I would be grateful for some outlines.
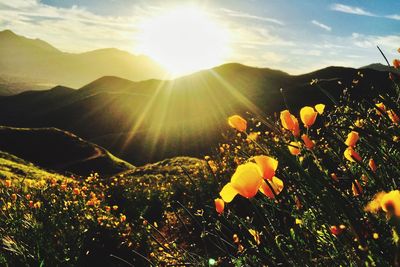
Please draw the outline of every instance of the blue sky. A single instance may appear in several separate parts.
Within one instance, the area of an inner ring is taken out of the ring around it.
[[[276,68],[296,75],[330,65],[338,65],[358,67],[375,62],[383,62],[375,45],[380,45],[390,58],[396,57],[396,48],[400,46],[400,1],[396,0],[358,0],[342,1],[320,0],[246,0],[239,1],[227,0],[191,1],[191,2],[203,8],[233,34],[232,53],[226,60],[239,62],[249,65]],[[186,4],[190,1],[127,0],[12,0],[0,0],[0,29],[10,29],[21,35],[45,40],[62,50],[72,52],[79,52],[106,47],[115,47],[137,54],[137,24],[142,18],[154,16],[159,10]]]

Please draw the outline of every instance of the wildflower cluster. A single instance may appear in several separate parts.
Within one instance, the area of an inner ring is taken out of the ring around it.
[[[207,160],[212,163],[215,182],[214,197],[210,205],[214,211],[204,208],[201,235],[203,244],[207,244],[206,248],[197,247],[199,255],[207,253],[206,259],[213,259],[214,264],[259,265],[281,265],[306,266],[319,264],[353,266],[363,265],[374,266],[386,266],[399,263],[400,200],[398,163],[400,159],[399,140],[400,131],[398,115],[400,111],[398,85],[393,82],[394,93],[379,93],[375,99],[368,98],[352,100],[352,86],[338,80],[338,86],[342,86],[343,94],[340,102],[334,99],[329,103],[306,106],[295,112],[288,108],[275,117],[257,116],[247,119],[239,115],[228,117],[228,124],[236,130],[230,133],[230,142],[221,145],[215,155]],[[350,83],[354,84],[364,78],[363,72],[358,72],[358,77]],[[320,83],[315,79],[312,84],[318,88]],[[397,59],[392,65],[400,69]],[[201,262],[201,256],[194,259]],[[331,100],[329,92],[324,91]],[[382,218],[379,213],[387,215]]]

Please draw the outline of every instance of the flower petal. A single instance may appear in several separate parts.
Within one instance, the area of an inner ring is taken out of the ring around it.
[[[323,114],[325,107],[325,105],[323,104],[317,104],[316,106],[315,104],[315,109],[319,114]]]
[[[225,185],[220,192],[220,195],[223,201],[227,203],[231,202],[236,195],[238,194],[237,190],[233,187],[231,183],[229,183]]]
[[[257,193],[262,181],[262,175],[261,170],[258,165],[252,162],[248,162],[239,166],[238,167],[235,172],[231,179],[231,183],[234,188],[238,193],[244,197],[249,198],[254,197]]]
[[[256,163],[261,170],[263,178],[266,179],[272,179],[272,178],[275,174],[275,172],[278,166],[278,161],[275,159],[274,158],[262,155],[263,156],[255,156],[254,159]]]

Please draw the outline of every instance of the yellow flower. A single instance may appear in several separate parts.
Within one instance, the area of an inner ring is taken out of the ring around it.
[[[40,209],[41,207],[41,202],[37,201],[39,202],[34,203],[33,207],[36,209]]]
[[[7,180],[4,181],[5,188],[6,187],[11,187],[12,183],[12,181],[7,179]]]
[[[384,104],[380,102],[381,103],[377,103],[375,106],[380,110],[376,111],[377,115],[381,115],[382,113],[381,114],[382,110],[384,113],[386,110],[386,108]]]
[[[359,139],[359,135],[358,132],[353,131],[349,133],[345,142],[346,145],[350,147],[354,147]]]
[[[252,132],[248,134],[246,140],[249,141],[256,141],[259,135],[257,132]]]
[[[294,136],[298,136],[300,132],[299,125],[297,118],[291,114],[288,110],[285,110],[280,113],[280,118],[282,126],[287,130],[290,130]]]
[[[274,175],[275,177],[275,172],[278,166],[278,161],[275,159],[274,158],[262,155],[261,156],[257,156],[253,157],[253,158],[260,169],[263,177],[265,179],[271,180]]]
[[[354,124],[355,124],[356,127],[361,128],[363,127],[365,122],[364,121],[363,119],[357,119]]]
[[[216,211],[220,214],[223,213],[225,204],[223,200],[219,198],[218,198],[214,200],[215,204]]]
[[[354,196],[358,196],[362,194],[361,193],[363,192],[363,190],[359,182],[357,181],[359,180],[354,180],[352,184],[352,191]]]
[[[325,107],[325,105],[323,104],[317,104],[316,106],[315,104],[315,109],[320,115],[323,114]]]
[[[390,110],[388,110],[387,113],[390,119],[393,123],[398,124],[400,121],[400,119],[394,111]]]
[[[344,154],[345,158],[350,161],[353,162],[357,161],[361,161],[362,159],[358,153],[351,147],[349,147],[345,150]]]
[[[260,189],[260,192],[272,199],[274,199],[276,194],[278,196],[283,189],[284,188],[284,184],[282,180],[274,176],[271,180],[264,181],[263,179]],[[273,193],[272,191],[273,189]]]
[[[387,193],[385,192],[380,192],[376,194],[375,195],[372,200],[368,203],[364,209],[365,211],[373,213],[377,213],[380,209],[381,211],[381,203],[383,196]]]
[[[250,162],[243,164],[238,166],[229,183],[224,186],[220,193],[220,195],[224,202],[228,203],[232,201],[234,197],[238,194],[242,195],[243,197],[250,198],[254,197],[257,193],[263,181],[262,174],[260,169],[257,164]]]
[[[369,166],[372,171],[372,172],[376,172],[377,168],[375,161],[371,158],[369,161]]]
[[[315,143],[307,136],[309,135],[303,134],[301,137],[304,143],[306,148],[310,150],[315,146]]]
[[[299,155],[300,153],[300,146],[301,146],[299,142],[292,141],[288,146],[288,148],[291,154],[294,155]]]
[[[397,215],[395,216],[400,217],[400,191],[398,190],[393,190],[383,196],[381,200],[381,206],[382,210],[388,214],[389,216],[393,215]]]
[[[318,113],[315,111],[313,107],[305,106],[300,111],[300,116],[301,120],[306,128],[308,128],[312,126],[315,122]]]
[[[246,131],[247,127],[247,121],[240,116],[238,115],[234,115],[228,118],[228,124],[233,128],[241,132],[242,132]]]
[[[387,193],[385,192],[380,192],[375,195],[373,199],[369,202],[365,208],[365,212],[366,211],[373,213],[376,213],[381,210],[385,212],[386,213],[388,218],[389,218],[394,215],[397,217],[400,217],[400,191],[398,190],[394,190]]]
[[[257,245],[259,245],[261,243],[260,240],[260,235],[258,231],[257,233],[257,231],[253,229],[249,229],[249,232],[253,237]]]

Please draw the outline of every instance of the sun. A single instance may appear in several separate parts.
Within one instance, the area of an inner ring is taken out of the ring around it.
[[[228,31],[219,23],[199,7],[189,6],[184,7],[178,7],[164,11],[156,16],[147,19],[139,24],[139,51],[144,54],[149,56],[161,64],[173,75],[180,75],[221,64],[227,56],[229,52]]]

